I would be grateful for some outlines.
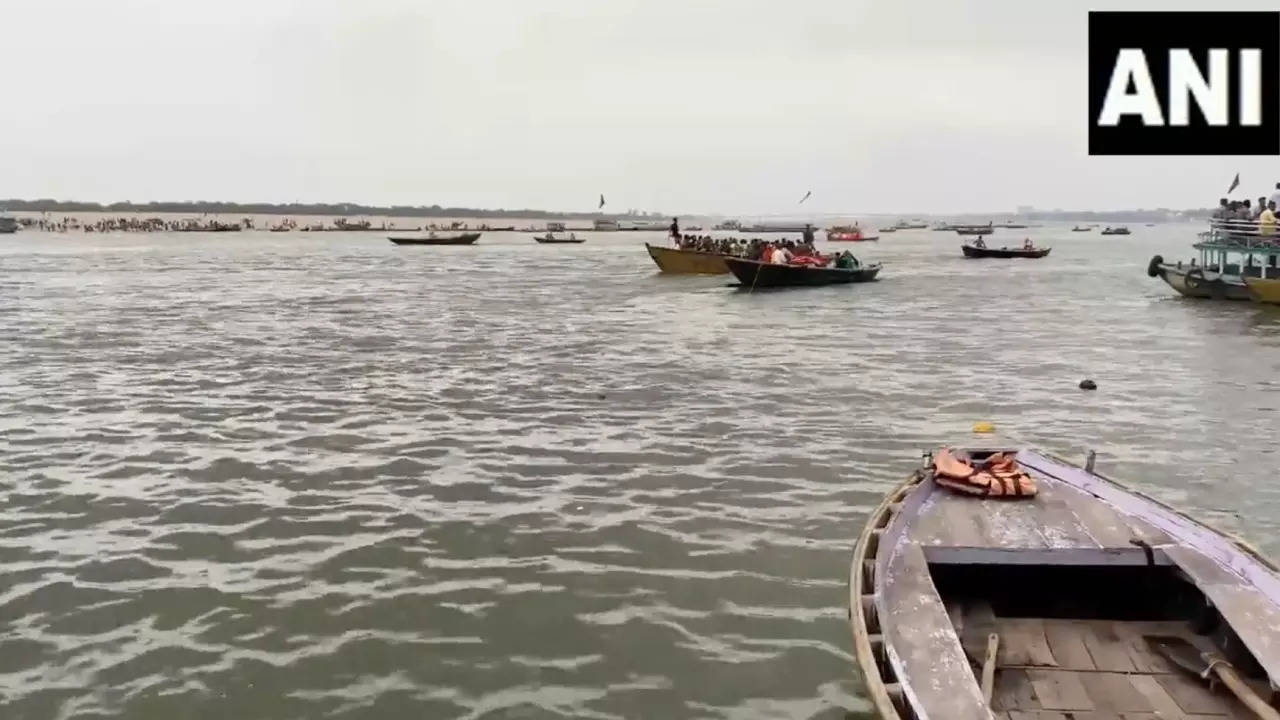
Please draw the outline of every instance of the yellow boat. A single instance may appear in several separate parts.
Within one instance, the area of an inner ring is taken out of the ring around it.
[[[1280,304],[1280,278],[1271,278],[1265,279],[1253,277],[1245,277],[1245,284],[1252,298],[1258,302],[1270,304]]]
[[[651,257],[662,272],[682,274],[725,274],[729,271],[723,260],[724,256],[720,254],[660,247],[646,243],[646,247]]]

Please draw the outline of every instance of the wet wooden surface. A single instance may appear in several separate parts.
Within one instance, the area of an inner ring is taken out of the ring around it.
[[[1242,575],[1196,549],[1181,544],[1168,533],[1178,531],[1166,518],[1151,522],[1117,508],[1086,491],[1026,466],[1040,491],[1029,500],[980,499],[922,485],[918,512],[901,528],[885,570],[885,639],[899,657],[903,684],[931,717],[972,718],[986,717],[977,678],[988,633],[998,632],[999,644],[991,709],[997,718],[1166,718],[1253,717],[1233,698],[1210,692],[1203,682],[1170,665],[1147,647],[1143,634],[1181,635],[1208,649],[1207,640],[1191,634],[1186,623],[1136,622],[995,617],[989,606],[944,605],[932,583],[927,562],[965,562],[970,553],[984,562],[1004,562],[1012,555],[1087,565],[1118,558],[1119,563],[1146,564],[1143,546],[1151,547],[1158,563],[1178,566],[1201,588],[1272,676],[1280,678],[1280,609]]]

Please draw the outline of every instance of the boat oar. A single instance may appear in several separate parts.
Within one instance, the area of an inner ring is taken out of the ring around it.
[[[1203,652],[1183,638],[1174,636],[1144,636],[1145,641],[1160,655],[1175,665],[1206,680],[1218,679],[1250,710],[1258,717],[1264,720],[1280,720],[1280,713],[1254,692],[1237,673],[1232,665],[1216,652]]]

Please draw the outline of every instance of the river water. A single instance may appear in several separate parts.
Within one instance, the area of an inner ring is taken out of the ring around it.
[[[850,551],[868,510],[918,463],[921,452],[989,420],[1006,436],[1074,459],[1096,448],[1101,469],[1279,552],[1280,493],[1274,482],[1280,438],[1280,311],[1264,307],[1183,300],[1144,272],[1149,256],[1188,257],[1195,227],[1168,225],[1113,239],[1051,227],[1025,231],[1055,249],[1045,261],[964,261],[953,233],[903,232],[853,250],[886,266],[878,284],[746,293],[728,288],[726,278],[659,276],[638,234],[599,234],[582,246],[537,246],[526,235],[491,233],[473,247],[394,247],[378,234],[67,235],[21,233],[0,242],[0,718],[847,718],[868,712],[851,655],[845,603]],[[1085,376],[1098,381],[1096,393],[1076,389]]]

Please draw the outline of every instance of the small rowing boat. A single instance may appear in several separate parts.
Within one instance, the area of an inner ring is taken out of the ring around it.
[[[729,272],[724,261],[725,256],[721,254],[670,248],[652,245],[646,243],[645,246],[649,254],[659,268],[661,272],[676,274],[724,274]]]
[[[1255,549],[1153,499],[1093,472],[1092,454],[1084,469],[1034,451],[999,446],[968,450],[939,449],[872,511],[852,553],[849,607],[854,653],[877,717],[885,720],[1027,718],[1279,718],[1264,700],[1280,679],[1280,572]],[[1210,677],[1226,686],[1215,692]]]
[[[879,263],[851,268],[821,267],[805,265],[766,263],[742,258],[725,257],[723,262],[744,287],[820,286],[824,285],[858,283],[874,281],[882,267]]]
[[[1100,235],[1128,235],[1132,233],[1127,227],[1121,226],[1116,227],[1105,227],[1100,233]]]
[[[963,255],[968,258],[999,258],[1003,259],[1020,258],[1036,259],[1046,257],[1050,252],[1052,248],[990,248],[965,243],[962,247]]]
[[[1072,232],[1090,232],[1092,228],[1088,227],[1073,226]]]
[[[569,237],[556,237],[551,233],[547,233],[546,235],[534,236],[536,242],[544,244],[579,244],[585,242],[585,238]]]
[[[833,242],[851,242],[874,241],[878,240],[879,235],[865,235],[858,226],[834,226],[826,230],[826,236],[828,241]]]
[[[403,237],[389,236],[388,240],[397,245],[469,245],[475,243],[482,233],[464,233],[459,235],[445,236],[436,236],[432,235]]]

